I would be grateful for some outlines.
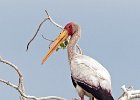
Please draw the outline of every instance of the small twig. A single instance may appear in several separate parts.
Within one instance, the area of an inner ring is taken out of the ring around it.
[[[34,40],[38,33],[41,27],[46,20],[48,20],[48,18],[45,18],[39,25],[39,26],[35,34],[32,39],[28,42],[26,51],[28,51],[29,46],[32,41]]]
[[[6,81],[2,79],[0,79],[0,83],[1,82],[7,85],[8,85],[13,88],[17,89],[18,87],[17,86],[13,84],[8,81]]]
[[[50,41],[49,48],[50,50],[51,44],[57,39],[53,40],[48,39],[42,34],[41,34],[43,39],[48,40],[46,41]]]
[[[43,34],[41,34],[42,38],[48,41],[54,42],[54,40],[47,39]]]
[[[51,45],[56,39],[54,41],[50,41],[52,42],[49,44],[49,50],[51,47]]]
[[[59,28],[63,30],[65,29],[60,25],[55,22],[48,13],[46,9],[45,11],[47,15],[47,17],[50,21],[51,22]]]

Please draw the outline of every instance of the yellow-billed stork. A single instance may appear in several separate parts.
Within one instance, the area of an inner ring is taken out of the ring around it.
[[[109,72],[98,62],[92,58],[88,56],[81,54],[77,53],[76,50],[76,44],[80,36],[80,27],[76,24],[73,22],[69,22],[64,28],[63,32],[61,33],[60,34],[56,40],[53,45],[47,53],[42,62],[42,64],[45,62],[52,53],[53,51],[57,49],[59,45],[63,42],[69,37],[71,37],[70,38],[67,49],[68,53],[68,58],[70,66],[71,72],[71,76],[73,84],[75,87],[77,91],[79,96],[80,96],[81,100],[84,100],[84,95],[88,96],[91,99],[89,100],[94,100],[94,98],[98,100],[114,100],[112,96],[111,79]]]

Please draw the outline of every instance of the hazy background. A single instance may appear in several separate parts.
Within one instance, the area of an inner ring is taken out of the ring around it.
[[[80,46],[85,54],[97,60],[106,67],[109,71],[112,77],[112,81],[113,95],[116,99],[120,96],[122,92],[121,87],[124,84],[128,86],[132,85],[136,89],[140,89],[140,77],[139,79],[140,73],[140,32],[140,0],[0,0],[0,56],[10,61],[18,66],[24,75],[26,93],[30,95],[34,95],[38,97],[43,96],[48,96],[53,95],[60,96],[66,98],[70,100],[74,97],[78,97],[76,92],[72,84],[70,77],[70,73],[68,61],[67,56],[67,50],[61,50],[53,54],[44,65],[41,65],[41,62],[48,49],[49,42],[43,39],[39,33],[37,36],[37,37],[31,44],[28,52],[26,52],[26,46],[28,42],[32,37],[37,29],[40,22],[44,19],[46,15],[44,11],[46,8],[49,13],[56,22],[64,26],[69,22],[73,21],[80,25],[82,34],[81,38],[79,41]],[[0,83],[0,100],[19,100],[18,92],[10,87],[4,84]],[[8,66],[0,63],[0,78],[7,80],[16,84],[18,80],[14,70],[13,70]],[[57,37],[61,30],[57,28],[48,21],[45,25],[41,28],[40,33],[43,33],[47,38],[52,39]]]

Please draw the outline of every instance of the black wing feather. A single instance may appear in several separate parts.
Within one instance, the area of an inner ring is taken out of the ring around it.
[[[110,93],[106,90],[102,89],[99,85],[99,87],[92,87],[87,84],[83,82],[78,82],[77,80],[77,84],[82,88],[89,93],[91,93],[96,99],[101,100],[114,100],[111,94],[112,93]]]

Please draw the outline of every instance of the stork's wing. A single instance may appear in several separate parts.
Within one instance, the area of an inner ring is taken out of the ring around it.
[[[83,82],[77,81],[77,84],[87,92],[93,95],[93,97],[94,97],[98,100],[114,100],[111,94],[111,93],[99,86],[100,87],[92,87],[89,85]]]
[[[71,61],[71,70],[72,76],[75,82],[84,89],[86,89],[88,93],[89,91],[92,92],[99,91],[101,91],[97,93],[99,93],[103,91],[103,90],[108,92],[109,94],[111,91],[111,81],[110,76],[107,70],[99,63],[95,60],[87,56],[83,55],[78,55],[74,57]]]

